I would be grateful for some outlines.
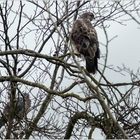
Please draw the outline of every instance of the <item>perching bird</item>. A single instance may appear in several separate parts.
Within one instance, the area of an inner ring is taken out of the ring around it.
[[[31,101],[29,95],[30,94],[24,93],[23,94],[16,98],[15,107],[14,115],[14,119],[19,120],[23,119],[27,114],[29,111],[31,105]],[[10,108],[10,102],[8,102],[3,111],[2,115],[0,119],[0,128],[7,122],[11,106]]]
[[[83,55],[86,61],[86,68],[89,73],[91,73],[95,74],[95,73],[98,68],[98,58],[100,58],[99,42],[98,41],[97,34],[95,29],[92,25],[91,22],[94,18],[94,14],[90,12],[87,12],[83,14],[74,22],[70,36],[70,39],[72,43],[78,52]]]

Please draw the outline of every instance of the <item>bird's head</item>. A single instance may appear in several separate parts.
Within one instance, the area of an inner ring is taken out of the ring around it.
[[[84,14],[80,15],[80,18],[87,19],[91,21],[94,19],[94,14],[91,12],[85,12],[87,13],[82,13]]]

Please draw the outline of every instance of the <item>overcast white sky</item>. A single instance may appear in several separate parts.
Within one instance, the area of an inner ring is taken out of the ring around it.
[[[108,63],[106,64],[110,65],[114,65],[114,68],[117,68],[117,66],[121,67],[124,63],[126,67],[128,67],[135,72],[138,68],[140,64],[140,53],[139,55],[140,49],[140,38],[139,40],[140,33],[140,29],[138,29],[139,25],[132,21],[126,22],[127,25],[126,26],[115,23],[111,23],[109,28],[107,29],[108,35],[110,39],[115,36],[117,35],[117,37],[110,42],[108,51],[109,49]],[[120,80],[117,74],[111,71],[113,70],[108,70],[107,75],[107,77],[113,81],[111,82],[116,81],[121,82],[122,79]],[[98,29],[98,27],[96,27],[98,34],[99,41],[103,42],[102,41],[104,40],[102,35],[104,34],[100,31],[103,29]],[[103,48],[103,50],[104,50],[103,46],[100,45],[101,53]],[[128,77],[124,77],[124,79],[129,79],[128,78]]]

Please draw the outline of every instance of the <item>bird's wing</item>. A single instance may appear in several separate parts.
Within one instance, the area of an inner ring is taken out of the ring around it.
[[[90,45],[91,43],[90,47],[91,51],[89,52],[91,52],[90,56],[92,56],[94,53],[94,57],[96,55],[97,58],[100,58],[100,54],[99,45],[98,39],[96,31],[94,27],[90,27],[89,37],[90,39]]]

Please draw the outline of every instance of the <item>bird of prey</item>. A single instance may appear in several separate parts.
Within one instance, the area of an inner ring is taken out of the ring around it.
[[[86,61],[86,70],[90,73],[91,73],[95,74],[97,69],[98,69],[98,58],[100,58],[99,42],[98,41],[97,34],[95,29],[92,25],[91,22],[94,18],[94,14],[90,12],[86,12],[79,16],[79,18],[74,22],[71,33],[70,34],[70,39],[72,43],[78,52],[79,53],[83,55]]]
[[[15,111],[13,112],[14,114],[13,113],[14,119],[16,119],[18,121],[24,118],[25,116],[26,118],[26,116],[29,111],[31,105],[31,101],[29,95],[30,94],[24,93],[23,92],[22,97],[20,94],[20,96],[16,98],[15,105]],[[9,116],[10,108],[11,110],[10,103],[11,102],[8,102],[3,111],[2,115],[0,119],[0,129],[7,121]]]

